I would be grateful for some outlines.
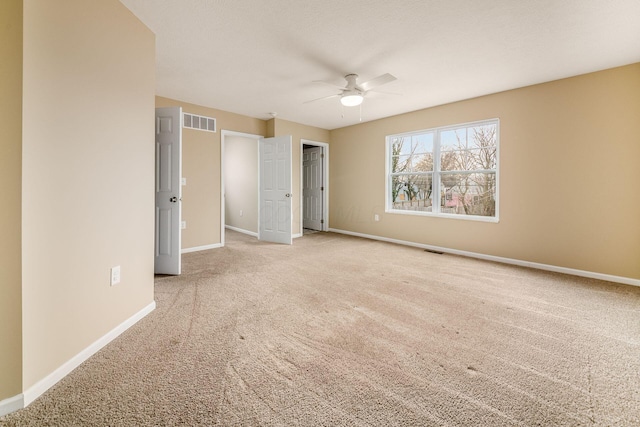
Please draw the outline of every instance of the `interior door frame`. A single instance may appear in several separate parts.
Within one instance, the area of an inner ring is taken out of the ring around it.
[[[300,179],[299,184],[300,192],[299,196],[300,202],[300,235],[303,235],[304,225],[304,213],[303,198],[304,184],[303,157],[304,145],[317,146],[322,148],[323,160],[323,168],[322,185],[324,189],[322,196],[323,200],[323,221],[321,231],[328,231],[329,221],[329,145],[328,143],[309,140],[305,139],[300,139]]]
[[[220,208],[221,228],[220,232],[221,246],[225,247],[226,217],[225,183],[224,179],[225,175],[225,138],[228,136],[233,136],[246,138],[255,140],[256,144],[256,150],[259,150],[259,140],[265,136],[228,130],[221,130],[221,164],[220,171],[221,175]],[[260,213],[258,212],[258,218],[257,231],[260,227]],[[259,188],[259,173],[258,175],[258,180],[255,187]],[[259,193],[258,195],[258,211],[260,209],[259,202]]]

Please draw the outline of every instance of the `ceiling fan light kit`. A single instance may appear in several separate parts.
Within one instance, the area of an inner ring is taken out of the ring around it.
[[[316,82],[325,84],[336,87],[337,86],[341,91],[341,93],[327,96],[309,101],[305,102],[307,103],[334,97],[340,97],[340,101],[343,106],[352,107],[361,105],[366,94],[370,91],[376,91],[373,89],[396,80],[396,77],[387,73],[368,81],[360,84],[357,81],[358,75],[352,73],[345,76],[344,77],[347,83],[345,87],[335,85],[329,82],[317,81]]]
[[[343,93],[340,100],[342,104],[343,105],[349,107],[356,106],[360,105],[363,101],[363,95],[356,91],[352,91],[354,92],[349,92]]]

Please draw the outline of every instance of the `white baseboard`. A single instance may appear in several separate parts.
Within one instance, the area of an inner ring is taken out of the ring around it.
[[[328,231],[343,234],[404,245],[474,258],[537,269],[589,278],[613,282],[635,286],[640,286],[640,280],[636,279],[593,272],[544,264],[520,260],[477,253],[411,242],[372,235],[330,228]]]
[[[227,229],[241,233],[252,236],[257,238],[258,237],[258,233],[239,228],[233,226],[227,225],[225,225],[226,230]]]
[[[40,396],[59,381],[109,343],[148,314],[155,309],[156,305],[155,301],[152,302],[90,345],[46,377],[39,381],[23,393],[23,407],[27,406]]]
[[[24,408],[24,394],[20,394],[0,401],[0,417]]]
[[[219,243],[214,244],[195,247],[187,248],[181,250],[181,254],[189,253],[194,252],[212,249],[219,248],[223,247],[223,244]]]

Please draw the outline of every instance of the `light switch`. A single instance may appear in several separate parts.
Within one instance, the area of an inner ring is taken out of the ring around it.
[[[114,266],[116,267],[112,267],[110,271],[111,275],[110,281],[110,285],[113,286],[119,283],[120,283],[121,277],[121,273],[120,266]]]

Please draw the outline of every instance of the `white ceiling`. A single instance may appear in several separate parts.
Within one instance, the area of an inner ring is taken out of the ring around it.
[[[263,119],[271,119],[270,112],[277,112],[279,118],[327,129],[343,127],[359,122],[359,107],[342,108],[337,97],[306,104],[308,100],[340,92],[330,86],[312,82],[323,79],[343,86],[346,73],[357,73],[363,82],[384,73],[391,73],[399,79],[379,89],[401,95],[368,93],[362,106],[362,122],[464,99],[632,63],[640,62],[640,0],[120,0],[157,35],[157,95]]]

